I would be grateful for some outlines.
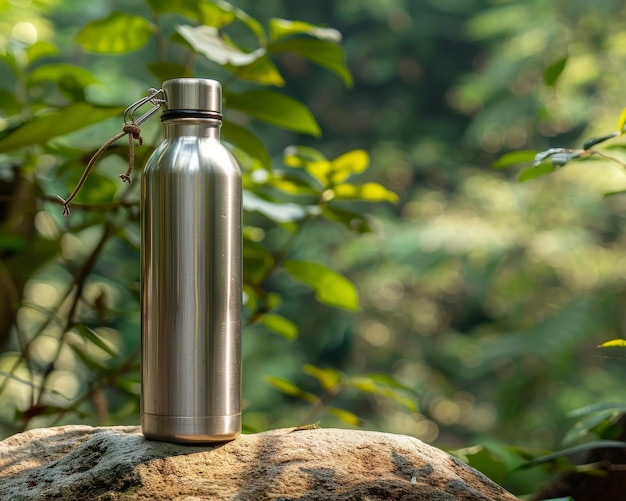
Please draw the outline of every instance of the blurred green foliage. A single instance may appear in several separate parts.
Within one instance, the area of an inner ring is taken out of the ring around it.
[[[95,170],[68,221],[61,218],[53,196],[69,192],[91,152],[120,129],[120,110],[166,78],[188,74],[217,78],[225,84],[226,120],[222,132],[245,171],[246,206],[245,255],[247,328],[244,339],[245,424],[249,431],[321,420],[322,426],[351,425],[413,435],[452,451],[518,495],[534,492],[556,469],[572,467],[557,451],[570,446],[582,451],[595,439],[615,439],[615,423],[623,409],[624,354],[617,348],[594,349],[599,343],[624,337],[626,198],[602,194],[626,190],[622,167],[601,157],[571,163],[555,172],[551,164],[527,169],[541,150],[575,147],[614,128],[622,103],[625,7],[618,1],[481,0],[265,2],[171,2],[89,3],[77,8],[72,1],[0,2],[0,65],[1,233],[3,301],[0,331],[11,335],[0,358],[0,410],[3,435],[24,427],[79,421],[105,424],[138,423],[137,194],[119,183],[128,147],[114,146]],[[136,148],[139,166],[160,138],[158,124],[144,124],[145,148]],[[612,139],[609,154],[625,161],[620,137]]]
[[[286,53],[295,54],[333,72],[348,86],[352,83],[337,30],[304,22],[273,18],[264,25],[240,9],[224,1],[176,3],[149,1],[136,11],[112,10],[75,17],[72,34],[64,34],[62,15],[67,3],[42,4],[27,12],[14,3],[2,4],[9,16],[24,14],[24,20],[16,21],[2,47],[4,94],[0,155],[6,191],[2,221],[3,277],[0,298],[3,320],[0,341],[6,350],[0,358],[3,433],[75,419],[112,423],[137,420],[139,345],[137,287],[138,205],[136,185],[122,186],[111,169],[121,169],[129,153],[124,145],[111,148],[78,195],[71,219],[60,218],[57,194],[65,194],[77,181],[76,174],[98,142],[106,141],[105,133],[120,122],[123,108],[147,93],[149,85],[160,86],[159,79],[196,75],[211,76],[223,80],[227,113],[222,135],[242,164],[244,180],[245,322],[260,329],[259,337],[274,333],[291,342],[298,337],[299,324],[281,313],[282,298],[294,282],[311,289],[321,304],[352,312],[359,310],[359,295],[353,283],[319,259],[298,259],[296,241],[305,228],[315,221],[359,232],[371,231],[363,214],[349,210],[352,203],[397,202],[397,195],[376,182],[361,183],[356,177],[368,169],[370,156],[363,150],[347,151],[333,160],[311,147],[288,146],[283,161],[270,154],[251,126],[252,121],[317,138],[322,131],[307,105],[283,92],[266,87],[286,84],[273,60]],[[363,375],[360,380],[344,377],[326,389],[335,396],[347,386],[404,402],[406,388]],[[354,414],[311,396],[317,414],[327,413],[349,424],[359,424]],[[145,142],[137,154],[142,163],[159,141],[158,127],[144,127]],[[292,396],[294,383],[268,378],[276,388]],[[114,95],[108,95],[102,84],[111,76],[118,80]],[[277,287],[271,283],[273,276],[282,274],[287,285]],[[134,95],[127,88],[146,87],[142,95]],[[246,423],[247,429],[257,429],[253,418]],[[37,27],[46,24],[50,29],[48,35]],[[319,376],[325,369],[308,368]],[[113,56],[120,58],[107,66]]]

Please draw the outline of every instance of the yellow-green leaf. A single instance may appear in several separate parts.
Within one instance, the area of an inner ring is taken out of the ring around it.
[[[242,150],[251,157],[259,161],[262,166],[268,171],[272,171],[272,162],[270,156],[262,142],[251,132],[247,129],[225,119],[222,126],[222,133],[225,140],[233,144]]]
[[[10,151],[35,144],[45,144],[52,138],[64,135],[87,126],[97,123],[116,115],[121,115],[123,108],[114,108],[98,107],[82,102],[78,102],[61,109],[43,114],[35,117],[5,136],[0,141],[0,152]]]
[[[614,340],[607,341],[597,346],[596,345],[596,349],[606,348],[613,347],[626,347],[626,339],[612,339]]]
[[[38,41],[26,49],[26,54],[29,64],[33,63],[41,58],[58,54],[58,50],[56,46],[49,42],[43,41]]]
[[[257,89],[246,92],[226,94],[226,103],[229,108],[241,111],[252,117],[270,124],[289,130],[319,137],[322,133],[316,120],[308,108],[301,102],[284,94],[275,91],[264,89]]]
[[[285,394],[305,400],[313,404],[317,404],[319,401],[318,397],[301,389],[286,379],[274,376],[266,376],[266,380],[275,388]]]
[[[83,324],[81,324],[76,326],[76,330],[80,336],[89,341],[104,351],[109,355],[114,358],[118,356],[118,355],[106,342],[101,339],[100,335],[90,328]]]
[[[358,427],[362,425],[361,419],[353,413],[344,409],[332,407],[328,409],[330,413],[337,417],[342,421],[350,425]]]
[[[155,26],[143,17],[120,12],[113,12],[106,18],[90,22],[78,34],[76,40],[85,49],[92,52],[107,54],[117,54],[140,49],[147,44],[155,30]]]
[[[626,124],[626,106],[622,111],[618,121],[617,127],[617,131],[621,134],[625,133],[624,132],[624,127]]]
[[[261,319],[261,324],[278,334],[289,340],[295,340],[298,336],[298,326],[290,320],[280,315],[274,314],[265,314]]]
[[[352,76],[345,62],[345,54],[341,46],[334,42],[312,38],[287,38],[268,44],[268,53],[275,54],[285,52],[290,52],[298,55],[310,61],[331,71],[340,77],[348,87],[352,87],[353,83]]]
[[[70,79],[82,87],[85,87],[98,81],[90,72],[80,66],[64,63],[55,63],[37,67],[29,74],[28,79],[29,85],[41,82],[59,82]]]
[[[354,185],[345,183],[334,187],[335,199],[348,199],[361,200],[371,202],[378,202],[387,201],[395,203],[398,202],[398,197],[396,193],[392,192],[383,186],[377,183],[366,183],[362,185]]]
[[[369,164],[369,154],[364,150],[353,150],[342,155],[333,160],[331,164],[332,175],[330,177],[331,184],[336,184],[341,183],[348,179],[351,175],[361,173],[365,171]]]
[[[247,65],[239,66],[231,64],[225,64],[224,67],[230,71],[235,77],[268,86],[276,86],[281,87],[285,85],[285,81],[275,64],[271,61],[267,55],[263,55]]]
[[[305,169],[316,179],[317,179],[324,188],[329,185],[329,181],[328,177],[332,169],[332,164],[328,161],[319,161],[317,162],[313,162],[307,163]]]
[[[357,311],[359,308],[359,302],[358,293],[355,286],[348,279],[336,272],[318,263],[306,262],[293,260],[289,260],[283,263],[284,269],[295,279],[309,286],[315,291],[317,300],[325,304],[350,311]]]
[[[302,370],[306,373],[317,379],[325,390],[331,390],[339,384],[341,383],[342,377],[340,371],[330,368],[322,369],[310,364],[305,364]]]
[[[293,35],[304,34],[312,36],[321,40],[325,40],[337,43],[341,43],[341,33],[335,29],[331,28],[317,26],[303,21],[295,21],[276,18],[269,19],[270,36],[272,40],[276,40],[282,38]]]
[[[326,161],[327,159],[322,153],[315,149],[310,147],[297,145],[292,145],[285,148],[283,155],[284,164],[290,167],[304,167],[311,162]]]

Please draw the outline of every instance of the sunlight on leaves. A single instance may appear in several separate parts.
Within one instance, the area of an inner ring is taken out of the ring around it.
[[[293,340],[297,339],[299,330],[297,325],[290,320],[280,315],[274,314],[266,314],[261,317],[260,323],[272,331],[289,340]]]
[[[322,387],[326,390],[331,390],[341,383],[342,377],[341,372],[335,369],[329,368],[323,369],[310,364],[304,364],[303,370],[305,373],[317,379]]]
[[[147,44],[155,30],[155,26],[143,17],[120,12],[113,12],[107,18],[90,22],[78,33],[76,40],[86,51],[105,54],[117,54],[137,50],[141,48]]]
[[[293,260],[289,260],[283,263],[284,269],[295,279],[309,286],[315,291],[317,300],[325,304],[350,311],[357,311],[359,307],[358,293],[354,285],[346,278],[329,268],[317,263],[307,262]]]
[[[210,26],[203,25],[194,27],[187,25],[182,25],[177,28],[178,33],[190,44],[194,51],[204,56],[209,60],[219,64],[230,64],[234,66],[243,66],[254,62],[265,54],[265,49],[259,48],[251,52],[244,52],[221,36],[218,29]]]
[[[607,348],[614,347],[626,347],[626,339],[612,339],[614,340],[607,341],[595,347],[597,349]]]
[[[333,407],[329,407],[328,412],[338,418],[345,423],[352,426],[359,427],[363,424],[362,420],[358,416],[351,412],[344,409]]]
[[[278,390],[287,395],[305,400],[310,403],[315,404],[319,403],[319,398],[312,394],[303,390],[291,382],[283,378],[272,376],[266,376],[265,378],[268,383]]]

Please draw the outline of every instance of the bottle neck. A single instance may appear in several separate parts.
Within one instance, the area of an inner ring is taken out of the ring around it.
[[[221,120],[216,119],[184,118],[177,118],[175,119],[169,119],[162,122],[164,129],[164,138],[171,138],[187,136],[210,138],[220,140],[220,129],[222,124]]]

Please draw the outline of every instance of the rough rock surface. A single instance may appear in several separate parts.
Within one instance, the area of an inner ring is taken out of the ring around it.
[[[155,442],[144,439],[139,427],[94,428],[87,426],[64,426],[24,432],[0,442],[0,500],[223,500],[250,501],[416,500],[442,501],[455,500],[507,501],[517,499],[482,475],[449,455],[412,437],[384,433],[335,429],[286,429],[241,436],[233,442],[212,446],[189,446]]]

